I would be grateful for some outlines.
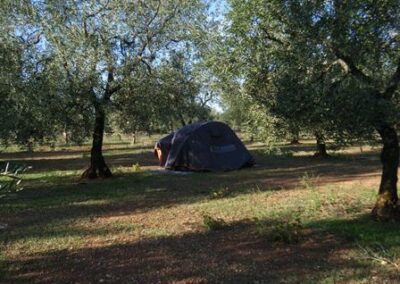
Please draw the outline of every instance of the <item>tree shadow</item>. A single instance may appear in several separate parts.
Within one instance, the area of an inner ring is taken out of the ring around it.
[[[90,216],[120,216],[150,211],[156,208],[190,204],[210,199],[214,192],[223,189],[227,197],[233,197],[237,195],[253,193],[255,191],[265,191],[288,190],[300,187],[299,183],[306,173],[309,180],[317,186],[327,184],[333,185],[345,182],[379,177],[380,166],[377,157],[370,154],[364,154],[351,159],[339,157],[334,159],[322,160],[314,159],[310,157],[258,157],[259,163],[256,167],[244,169],[239,171],[215,173],[195,173],[187,175],[179,175],[156,172],[143,171],[135,173],[123,174],[113,179],[92,181],[83,181],[69,177],[61,183],[58,177],[50,182],[32,181],[32,185],[19,192],[16,199],[3,200],[2,219],[17,227],[22,227],[31,224],[46,224],[55,220],[64,221],[71,219]],[[146,154],[132,155],[138,157]],[[13,212],[14,208],[18,208],[17,212]],[[367,164],[364,159],[369,159]]]
[[[90,161],[88,155],[84,155],[89,151],[77,150],[64,150],[59,151],[41,152],[26,153],[28,152],[8,153],[0,153],[0,161],[15,163],[23,163],[33,167],[31,172],[38,172],[54,170],[82,170],[86,168]],[[155,157],[152,150],[152,146],[145,146],[137,145],[119,148],[109,144],[109,148],[104,149],[104,153],[107,164],[112,167],[123,167],[132,166],[132,164],[138,163],[144,167],[157,167],[160,163]],[[291,153],[310,152],[310,156],[300,156],[293,157],[282,155],[269,155],[264,153],[263,146],[251,146],[250,152],[256,159],[258,166],[271,168],[271,166],[282,167],[277,162],[281,163],[287,161],[296,165],[296,161],[301,163],[308,161],[315,164],[316,159],[312,157],[314,150],[310,144],[301,144],[293,146],[284,146],[281,148]],[[365,152],[363,153],[348,153],[328,159],[324,162],[334,163],[337,160],[367,160],[376,164],[378,156],[377,152]]]
[[[143,239],[133,242],[90,248],[70,250],[60,250],[7,261],[5,265],[15,267],[14,271],[4,279],[14,283],[22,282],[61,283],[183,283],[294,283],[308,282],[319,283],[325,280],[345,282],[373,281],[370,271],[374,263],[348,256],[349,250],[356,248],[356,243],[336,231],[331,222],[340,223],[346,227],[355,226],[366,227],[369,223],[362,219],[353,220],[319,221],[318,226],[325,229],[308,228],[299,243],[286,244],[279,242],[271,242],[256,233],[254,222],[242,221],[230,224],[228,229],[216,231],[199,231],[187,233],[183,235]],[[383,229],[377,224],[369,229],[378,238],[385,239],[389,231]],[[385,280],[394,282],[400,280],[399,275],[385,272],[381,275]]]
[[[249,283],[300,282],[305,281],[318,282],[326,277],[335,277],[337,270],[351,269],[355,271],[354,276],[344,275],[343,282],[355,281],[365,276],[365,270],[370,269],[370,264],[340,257],[340,251],[353,248],[355,239],[366,243],[377,240],[394,247],[399,240],[396,234],[398,230],[391,225],[379,225],[366,217],[353,220],[323,220],[309,225],[323,230],[311,231],[299,244],[290,245],[271,243],[255,234],[254,223],[244,221],[232,224],[228,230],[213,232],[198,231],[178,236],[144,239],[134,242],[108,246],[75,250],[61,250],[7,261],[5,265],[17,267],[7,279],[9,283],[34,281],[47,283],[92,282],[134,283],[195,282]],[[253,150],[258,163],[256,167],[232,172],[210,173],[196,173],[188,175],[176,175],[145,171],[121,175],[112,179],[89,182],[69,179],[65,184],[35,184],[18,193],[18,199],[5,201],[2,205],[2,220],[20,233],[3,234],[8,241],[14,241],[25,237],[42,238],[54,234],[88,237],[111,233],[118,233],[118,229],[112,228],[108,231],[93,229],[48,231],[44,230],[41,234],[34,231],[23,232],[23,228],[33,225],[39,227],[54,222],[63,222],[77,218],[120,216],[149,211],[156,208],[196,203],[208,199],[214,191],[227,187],[229,197],[255,191],[287,190],[296,188],[305,173],[309,173],[317,185],[332,184],[363,179],[367,177],[377,177],[381,171],[377,153],[351,154],[324,160],[303,156],[294,157],[263,155]],[[114,166],[131,165],[134,159],[142,165],[157,163],[151,152],[115,155],[109,158]],[[84,160],[78,158],[76,163],[70,159],[59,162],[74,169]],[[42,170],[54,167],[59,169],[60,164],[44,164]]]
[[[90,155],[85,156],[83,151],[76,153],[57,151],[59,152],[41,152],[31,154],[21,153],[17,153],[10,155],[4,155],[0,156],[0,161],[9,162],[12,164],[19,164],[23,163],[32,167],[31,172],[42,172],[56,170],[84,170],[90,163]],[[132,148],[121,148],[104,151],[105,160],[110,167],[122,167],[131,166],[135,163],[138,163],[142,166],[154,166],[158,165],[158,161],[154,157],[154,155],[149,147],[137,148]],[[119,150],[123,152],[128,151],[127,153],[118,154]],[[78,157],[77,158],[77,154],[82,156]],[[132,150],[132,154],[128,152]]]

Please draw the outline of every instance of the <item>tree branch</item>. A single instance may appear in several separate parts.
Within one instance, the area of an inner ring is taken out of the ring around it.
[[[158,0],[158,3],[155,14],[153,16],[150,20],[146,26],[147,26],[148,29],[154,20],[155,20],[159,13],[161,4],[161,0]]]
[[[338,59],[337,63],[339,63],[342,67],[346,65],[349,72],[361,81],[366,83],[369,84],[373,83],[373,79],[367,75],[361,70],[358,68],[351,57],[347,55],[340,51],[340,49],[334,46],[330,46],[331,49],[334,53]]]
[[[113,60],[109,41],[102,35],[100,35],[101,38],[105,47],[105,51],[107,64],[107,70],[108,74],[107,76],[107,80],[104,97],[104,100],[108,101],[114,93],[121,89],[121,87],[118,83],[118,85],[114,85],[115,80],[114,77],[114,66],[112,60]]]
[[[395,73],[392,76],[388,86],[381,94],[382,97],[386,99],[391,99],[398,88],[400,84],[400,59],[399,59]]]
[[[152,73],[152,69],[150,65],[147,61],[142,58],[139,60],[146,65],[148,72],[150,75]]]
[[[91,18],[95,17],[99,14],[107,9],[110,2],[110,0],[106,0],[108,1],[96,11],[92,13],[85,15],[83,19],[83,25],[85,37],[88,38],[89,36],[89,34],[87,26],[87,20]]]
[[[274,35],[273,35],[268,31],[267,27],[265,27],[261,26],[261,29],[264,33],[265,38],[271,41],[279,44],[284,46],[288,46],[288,43],[280,39]]]
[[[103,11],[106,10],[110,2],[110,0],[106,0],[108,1],[96,11],[92,13],[86,15],[85,20],[96,16]]]

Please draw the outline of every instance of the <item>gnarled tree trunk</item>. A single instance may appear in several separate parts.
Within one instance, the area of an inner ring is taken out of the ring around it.
[[[290,142],[290,145],[299,145],[300,143],[298,137],[293,137]]]
[[[137,141],[137,137],[136,132],[133,132],[132,134],[131,145],[135,145]]]
[[[65,144],[65,145],[69,145],[70,140],[69,137],[68,129],[66,125],[64,127],[63,136]]]
[[[381,154],[381,160],[383,169],[381,179],[378,196],[375,206],[372,212],[375,217],[380,220],[400,219],[400,211],[398,205],[397,183],[398,179],[397,172],[398,174],[399,158],[399,143],[396,131],[394,127],[386,124],[377,129],[382,139],[383,147]]]
[[[291,137],[290,144],[292,145],[296,145],[300,144],[299,139],[299,131],[296,129],[291,132]]]
[[[91,160],[90,167],[82,174],[82,178],[86,178],[93,179],[98,177],[105,178],[112,177],[112,173],[106,164],[104,158],[102,154],[102,149],[104,132],[105,120],[105,114],[103,110],[100,105],[95,105],[95,123],[93,135],[93,139],[91,153]]]
[[[317,150],[315,154],[314,153],[314,157],[323,158],[329,157],[328,153],[327,152],[326,147],[325,140],[323,135],[319,133],[315,133],[316,141],[316,150]]]

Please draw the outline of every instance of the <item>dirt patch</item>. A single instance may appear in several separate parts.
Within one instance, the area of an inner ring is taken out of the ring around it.
[[[180,236],[146,240],[135,242],[89,249],[56,252],[27,258],[9,263],[10,265],[18,263],[21,268],[11,280],[20,281],[29,281],[33,280],[43,283],[198,283],[248,283],[299,282],[312,276],[318,279],[318,275],[328,272],[332,267],[336,269],[354,266],[354,262],[343,257],[346,253],[346,241],[328,233],[310,232],[299,244],[289,245],[281,243],[271,243],[257,236],[251,226],[247,224],[235,224],[225,231],[205,233],[199,232]]]

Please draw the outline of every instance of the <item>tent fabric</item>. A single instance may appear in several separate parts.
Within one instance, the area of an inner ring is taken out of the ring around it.
[[[227,125],[221,122],[211,121],[203,121],[187,125],[175,132],[161,139],[155,146],[154,152],[160,161],[160,165],[168,169],[175,170],[208,171],[223,171],[234,170],[253,165],[255,161],[243,144],[231,128]]]

